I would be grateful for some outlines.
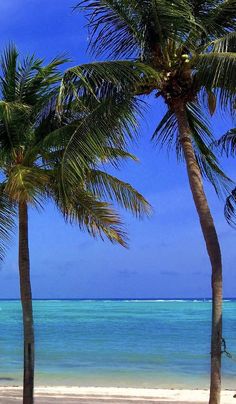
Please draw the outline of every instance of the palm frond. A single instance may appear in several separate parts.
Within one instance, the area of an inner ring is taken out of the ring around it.
[[[7,247],[8,247],[11,237],[15,227],[16,209],[14,205],[9,199],[7,195],[4,191],[4,184],[0,184],[0,262],[4,259]]]
[[[188,103],[186,112],[190,131],[196,158],[198,164],[201,171],[202,177],[210,181],[218,195],[224,194],[229,191],[229,188],[232,184],[230,180],[221,169],[216,157],[211,148],[214,138],[209,128],[209,124],[199,104],[195,103]],[[179,159],[182,159],[183,155],[182,148],[179,137],[177,120],[175,115],[172,110],[168,110],[155,131],[152,138],[158,144],[162,147],[166,146],[168,151],[170,151],[174,148]]]
[[[189,103],[187,106],[187,115],[188,121],[192,136],[195,153],[196,158],[203,177],[209,180],[213,186],[217,195],[224,195],[229,192],[230,186],[232,185],[232,181],[227,177],[220,167],[217,159],[211,148],[212,143],[214,142],[214,138],[210,130],[208,122],[203,112],[201,107],[196,103]]]
[[[30,106],[14,101],[10,101],[0,100],[0,144],[2,149],[11,150],[15,146],[19,144],[19,138],[20,134],[25,132],[26,128],[31,125],[30,118],[32,110]]]
[[[107,203],[97,199],[89,192],[80,186],[73,190],[73,193],[65,194],[57,185],[54,189],[55,195],[54,199],[56,202],[59,209],[68,223],[79,225],[80,229],[85,230],[93,237],[99,237],[103,240],[105,235],[112,243],[117,243],[127,248],[127,236],[124,230],[123,225],[119,216],[111,206]]]
[[[1,57],[0,62],[1,71],[0,84],[0,91],[3,98],[8,102],[15,101],[16,92],[17,70],[17,64],[18,52],[15,45],[11,44],[6,48]]]
[[[133,57],[138,56],[138,50],[139,42],[142,42],[143,32],[141,21],[140,9],[137,1],[135,5],[133,0],[129,1],[124,0],[120,2],[116,1],[107,1],[103,2],[99,0],[92,1],[82,0],[73,9],[78,10],[82,9],[85,13],[88,19],[88,23],[90,36],[90,47],[94,54],[105,53],[109,55],[113,54],[117,57],[125,53],[128,57],[132,56]]]
[[[229,130],[226,134],[221,137],[216,143],[217,146],[220,147],[222,153],[224,153],[228,156],[235,156],[236,154],[236,128]]]
[[[126,159],[131,160],[135,161],[133,162],[137,162],[139,161],[137,157],[135,155],[120,147],[120,148],[111,147],[107,146],[104,146],[103,150],[104,152],[104,156],[101,156],[100,159],[101,162],[108,162],[112,163],[117,169],[119,166],[119,162],[122,162],[126,160]]]
[[[160,75],[158,71],[152,68],[152,67],[140,62],[122,61],[107,61],[105,62],[96,62],[70,68],[65,74],[62,82],[59,103],[63,104],[67,99],[72,97],[78,100],[85,95],[93,96],[98,99],[117,95],[117,93],[128,92],[132,95],[139,93],[139,87],[149,86],[152,90],[160,87]]]
[[[188,0],[174,0],[170,2],[166,0],[95,0],[91,1],[87,0],[81,0],[74,9],[80,9],[84,10],[88,19],[88,23],[90,30],[90,49],[96,54],[105,54],[117,58],[119,57],[146,58],[148,52],[155,48],[164,49],[165,40],[173,37],[182,41],[184,36],[187,36],[195,23]]]
[[[210,0],[189,0],[190,5],[191,4],[193,11],[194,15],[195,15],[199,18],[203,18],[201,17],[206,16],[210,13],[208,12],[214,11],[217,6],[222,3],[222,0],[216,0],[213,2]]]
[[[35,166],[31,167],[27,167],[20,164],[16,164],[11,170],[8,175],[8,178],[5,187],[5,193],[8,195],[9,199],[15,202],[26,202],[37,206],[41,206],[41,201],[47,196],[46,191],[46,187],[50,181],[50,172]]]
[[[229,31],[235,30],[236,26],[236,21],[235,17],[236,11],[236,0],[225,0],[223,1],[218,1],[212,9],[208,16],[209,20],[213,26],[213,23],[217,30],[219,30],[219,28]]]
[[[15,45],[9,45],[5,50],[1,58],[1,69],[0,88],[3,99],[7,102],[13,102],[26,104],[32,106],[45,100],[51,93],[55,84],[59,83],[62,77],[62,73],[58,68],[69,60],[64,57],[60,57],[54,58],[48,65],[43,65],[43,59],[38,59],[33,56],[29,56],[23,59],[22,61],[18,59],[18,54]]]
[[[62,162],[62,170],[64,178],[71,173],[71,168],[72,170],[75,163],[80,170],[83,177],[83,169],[88,167],[89,164],[93,164],[96,159],[105,157],[114,163],[114,154],[111,149],[112,154],[109,156],[107,146],[122,148],[126,146],[127,138],[134,139],[137,132],[137,125],[136,114],[139,110],[139,105],[135,99],[125,98],[118,100],[111,98],[98,103],[97,107],[90,113],[77,123],[73,123],[69,131],[73,126],[74,130],[65,147]]]
[[[232,227],[236,228],[236,188],[235,188],[227,198],[226,201],[224,211],[225,217],[227,221]]]
[[[234,52],[236,51],[236,32],[234,31],[235,32],[230,32],[221,37],[221,36],[207,44],[206,43],[206,48],[210,48],[211,49],[213,53],[217,53]]]
[[[236,11],[235,4],[235,0],[217,0],[213,1],[209,0],[190,0],[193,9],[193,13],[195,17],[205,29],[205,35],[201,35],[201,43],[203,40],[204,44],[209,38],[216,38],[223,35],[228,32],[234,30],[235,26],[234,16]]]
[[[196,76],[197,80],[200,84],[208,89],[216,89],[216,94],[218,95],[221,107],[224,109],[228,108],[230,103],[232,108],[235,99],[236,79],[236,53],[230,52],[211,52],[207,54],[199,54],[196,66],[197,68]]]
[[[154,132],[152,136],[152,140],[154,140],[156,144],[160,146],[161,148],[166,147],[167,147],[167,151],[169,152],[174,148],[176,151],[178,159],[182,159],[182,152],[178,134],[178,125],[177,121],[176,116],[169,108],[166,113],[158,125]]]
[[[107,173],[97,169],[89,171],[87,179],[88,181],[88,188],[91,192],[99,197],[99,199],[111,201],[118,203],[121,207],[132,212],[136,216],[140,218],[148,215],[151,213],[151,209],[150,205],[145,198],[130,185]]]
[[[67,60],[62,58],[55,58],[48,65],[43,65],[43,60],[35,58],[34,56],[29,56],[21,60],[14,45],[7,47],[2,57],[1,63],[0,86],[0,90],[2,98],[0,104],[0,146],[10,149],[17,147],[22,147],[25,143],[29,142],[35,129],[40,126],[45,119],[51,112],[52,108],[55,112],[56,100],[58,93],[58,86],[63,74],[58,68]]]
[[[39,60],[31,57],[25,59],[22,64],[19,65],[18,74],[20,75],[18,92],[22,103],[34,106],[34,115],[36,115],[38,121],[40,121],[40,117],[45,115],[45,109],[47,110],[53,101],[55,104],[55,98],[58,97],[58,87],[62,78],[62,72],[59,68],[68,61],[66,58],[60,57],[55,58],[48,65],[43,65],[43,60]]]
[[[39,153],[45,164],[55,159],[62,164],[62,168],[61,172],[66,181],[66,177],[71,178],[76,166],[76,171],[75,184],[80,176],[81,180],[84,175],[84,171],[92,167],[98,162],[110,162],[114,167],[119,168],[120,162],[128,158],[135,160],[136,158],[124,149],[125,144],[127,141],[126,136],[132,138],[136,135],[137,127],[136,119],[132,115],[136,109],[135,102],[122,100],[118,102],[112,99],[105,102],[96,102],[96,106],[95,110],[78,113],[75,110],[75,118],[69,117],[69,122],[52,122],[46,123],[46,129],[52,127],[55,123],[55,129],[38,140],[39,143],[29,149],[26,154],[27,161],[34,157]],[[42,129],[42,125],[36,131],[40,130],[40,136]]]

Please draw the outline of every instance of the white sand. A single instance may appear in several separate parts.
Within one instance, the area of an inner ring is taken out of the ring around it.
[[[120,388],[80,387],[68,387],[60,386],[56,387],[39,387],[35,388],[35,403],[48,404],[54,403],[73,404],[77,403],[80,404],[104,404],[148,404],[152,403],[179,404],[188,404],[193,403],[197,404],[208,403],[209,392],[206,390],[196,390],[156,389]],[[20,403],[22,391],[20,387],[0,387],[0,403],[3,404]],[[236,404],[236,398],[233,398],[235,391],[225,391],[222,392],[221,404]]]

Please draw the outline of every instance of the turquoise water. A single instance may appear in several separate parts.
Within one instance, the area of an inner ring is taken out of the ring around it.
[[[34,301],[36,340],[36,383],[42,385],[113,386],[152,387],[176,387],[207,388],[209,380],[209,367],[211,303],[207,301],[61,301]],[[22,349],[21,309],[19,301],[0,301],[0,384],[5,385],[17,385],[21,383]],[[231,352],[236,354],[236,300],[224,301],[224,336]],[[236,362],[223,357],[223,383],[225,388],[235,388]]]

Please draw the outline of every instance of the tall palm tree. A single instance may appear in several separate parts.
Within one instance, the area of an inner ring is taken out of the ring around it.
[[[6,49],[1,58],[0,89],[1,93],[0,110],[0,170],[1,174],[0,195],[0,233],[1,239],[0,256],[2,260],[17,216],[19,224],[19,267],[21,299],[23,315],[24,343],[24,379],[23,404],[33,404],[34,372],[34,358],[35,354],[32,298],[30,276],[30,262],[28,238],[28,206],[42,207],[47,200],[53,200],[67,222],[78,224],[81,229],[85,229],[93,236],[107,237],[111,241],[126,246],[126,235],[119,215],[112,207],[108,201],[114,201],[140,217],[150,212],[150,205],[134,188],[103,170],[103,166],[107,161],[116,165],[125,158],[136,159],[120,145],[115,148],[101,137],[99,147],[89,146],[89,135],[95,123],[88,117],[92,115],[92,103],[87,102],[76,108],[72,105],[64,108],[65,112],[57,118],[56,105],[61,74],[58,68],[65,60],[58,58],[46,65],[40,60],[32,56],[20,61],[15,47],[11,46]],[[78,137],[77,159],[65,164],[64,157],[71,135],[76,129]],[[120,121],[113,129],[117,133],[123,125]]]
[[[227,109],[235,96],[236,78],[236,45],[235,20],[236,4],[235,0],[147,0],[82,0],[74,8],[85,11],[90,33],[90,50],[96,55],[109,57],[106,62],[96,62],[75,67],[69,70],[64,78],[62,92],[82,96],[86,93],[96,97],[109,97],[113,94],[130,94],[130,102],[139,96],[152,94],[163,99],[168,110],[157,126],[153,139],[169,148],[174,146],[179,157],[183,158],[186,165],[189,183],[199,219],[212,269],[212,296],[213,300],[212,313],[210,404],[220,403],[221,379],[222,307],[222,264],[220,247],[214,223],[203,187],[203,177],[209,179],[217,191],[226,185],[227,179],[219,167],[217,160],[208,145],[214,140],[209,125],[210,116],[214,113],[216,108]]]

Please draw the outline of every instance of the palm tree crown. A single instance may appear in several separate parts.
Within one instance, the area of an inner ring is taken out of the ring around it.
[[[90,48],[93,53],[114,58],[125,58],[126,60],[95,63],[80,66],[70,69],[64,79],[65,83],[75,81],[78,94],[86,86],[88,92],[92,90],[108,95],[117,83],[134,95],[145,95],[153,93],[157,97],[162,96],[168,108],[167,113],[158,125],[154,135],[157,141],[170,147],[174,145],[181,156],[181,146],[179,142],[176,117],[174,110],[180,103],[185,105],[189,124],[192,130],[192,137],[196,156],[203,175],[211,181],[217,190],[228,181],[220,169],[216,159],[209,147],[213,140],[205,107],[207,106],[211,116],[217,107],[228,108],[230,101],[234,100],[236,84],[236,47],[235,18],[236,4],[234,0],[224,1],[220,0],[216,1],[175,0],[171,1],[163,0],[158,1],[148,0],[96,0],[92,1],[82,0],[74,9],[84,9],[87,16],[90,33]],[[106,81],[113,82],[113,86],[108,86]]]
[[[0,114],[0,165],[2,174],[1,193],[1,211],[0,230],[3,241],[8,241],[10,231],[14,221],[15,207],[17,203],[24,202],[38,206],[42,206],[44,199],[52,199],[66,220],[88,230],[91,235],[106,235],[111,241],[126,245],[126,236],[118,213],[111,207],[109,202],[114,200],[119,204],[139,216],[148,213],[150,207],[146,200],[131,186],[102,170],[107,160],[116,165],[122,160],[127,158],[135,160],[134,156],[130,154],[123,148],[113,148],[108,142],[99,148],[89,149],[89,140],[84,134],[79,141],[78,147],[80,159],[69,164],[63,157],[71,136],[80,123],[80,131],[90,115],[85,112],[85,105],[81,112],[67,107],[62,119],[57,119],[56,105],[61,74],[58,67],[66,61],[59,58],[53,60],[50,64],[43,66],[43,61],[30,56],[22,62],[18,62],[18,55],[15,47],[9,47],[5,52],[2,58],[2,64]],[[70,166],[66,173],[62,170],[64,166]],[[2,254],[4,247],[2,243]]]

